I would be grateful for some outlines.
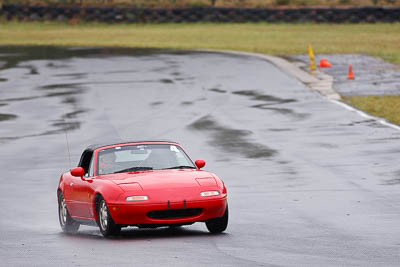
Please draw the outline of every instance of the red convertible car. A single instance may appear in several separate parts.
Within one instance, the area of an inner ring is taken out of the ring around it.
[[[85,149],[80,159],[79,166],[63,174],[60,179],[57,191],[59,219],[62,230],[67,233],[76,233],[81,225],[98,225],[102,234],[106,236],[118,234],[122,227],[135,226],[142,228],[152,228],[165,226],[174,227],[193,224],[195,222],[205,222],[208,230],[212,233],[221,233],[227,228],[228,220],[227,190],[222,180],[212,173],[200,169],[205,166],[204,160],[197,160],[194,164],[178,143],[166,141],[141,141],[106,145],[92,145]]]

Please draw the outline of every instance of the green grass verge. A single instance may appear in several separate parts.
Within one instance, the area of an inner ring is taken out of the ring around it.
[[[148,48],[185,49],[223,49],[254,52],[274,55],[285,54],[303,54],[307,53],[308,44],[312,43],[315,53],[362,53],[380,57],[390,62],[400,64],[400,24],[310,24],[270,24],[264,23],[220,24],[205,23],[191,24],[124,24],[80,23],[73,25],[53,22],[41,23],[27,23],[5,22],[0,25],[0,45],[45,45],[68,46],[110,46]]]
[[[347,96],[342,98],[347,103],[357,108],[365,111],[373,115],[384,118],[392,122],[400,125],[400,96],[353,96],[347,97]]]

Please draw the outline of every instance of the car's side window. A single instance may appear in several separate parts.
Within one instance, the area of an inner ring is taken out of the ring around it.
[[[79,166],[83,168],[85,171],[85,177],[92,176],[90,172],[90,167],[92,159],[93,153],[92,151],[85,151],[82,156],[80,161]]]
[[[95,176],[94,175],[94,158],[92,155],[91,160],[88,173],[89,177]]]

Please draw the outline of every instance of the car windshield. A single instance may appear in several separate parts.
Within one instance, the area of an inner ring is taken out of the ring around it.
[[[174,169],[194,169],[196,168],[191,160],[179,146],[167,144],[142,144],[138,145],[133,145],[119,146],[99,151],[97,164],[98,168],[98,175],[114,173],[129,172],[149,170]]]

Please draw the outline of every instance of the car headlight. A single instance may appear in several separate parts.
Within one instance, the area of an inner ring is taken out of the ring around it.
[[[220,194],[219,191],[204,191],[206,192],[202,192],[199,194],[203,197],[218,196]]]
[[[148,200],[148,196],[128,196],[127,198],[126,196],[126,201],[144,201]]]

